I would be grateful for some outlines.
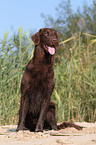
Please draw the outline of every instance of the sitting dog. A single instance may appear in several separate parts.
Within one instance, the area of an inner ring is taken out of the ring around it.
[[[59,45],[59,40],[57,31],[54,30],[50,28],[42,28],[44,29],[40,29],[39,32],[38,32],[31,37],[35,45],[34,55],[27,65],[25,70],[24,73],[21,84],[21,100],[19,116],[19,120],[18,124],[17,131],[22,130],[28,129],[31,131],[43,131],[43,129],[52,129],[56,130],[67,127],[72,127],[72,126],[78,129],[79,130],[83,128],[79,126],[72,123],[65,122],[60,125],[57,125],[57,123],[55,115],[55,105],[51,100],[51,95],[54,89],[55,84],[54,81],[54,64],[55,50]]]

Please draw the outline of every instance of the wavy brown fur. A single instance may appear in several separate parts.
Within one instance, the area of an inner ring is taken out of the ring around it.
[[[51,95],[54,89],[54,84],[55,86],[54,79],[54,66],[55,48],[59,46],[59,40],[57,31],[54,30],[50,28],[42,28],[44,29],[40,29],[39,32],[38,32],[31,37],[35,45],[34,55],[27,65],[21,82],[21,99],[19,115],[19,120],[18,124],[17,131],[22,130],[28,129],[31,131],[43,131],[43,129],[52,129],[56,130],[67,127],[74,127],[78,129],[82,129],[76,125],[69,123],[62,123],[61,125],[57,126],[57,123],[55,115],[55,106],[53,102],[51,100]]]

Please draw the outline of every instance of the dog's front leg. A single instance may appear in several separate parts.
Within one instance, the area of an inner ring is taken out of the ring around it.
[[[37,123],[35,131],[37,132],[41,131],[42,133],[43,129],[44,123],[47,111],[49,104],[49,98],[48,100],[44,100],[44,102],[42,104],[40,115]]]
[[[18,126],[16,130],[17,131],[22,130],[26,130],[26,128],[24,124],[25,123],[25,119],[28,109],[29,105],[29,101],[26,99],[24,100],[24,96],[22,96],[21,99],[21,103],[19,117],[19,121]],[[26,98],[28,97],[25,97],[25,99]]]

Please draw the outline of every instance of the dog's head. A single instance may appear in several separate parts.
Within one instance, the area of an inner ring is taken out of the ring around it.
[[[40,31],[31,36],[32,39],[35,45],[42,45],[40,46],[44,48],[42,49],[44,49],[46,53],[50,53],[52,55],[56,54],[55,53],[55,48],[59,46],[59,41],[58,32],[50,28],[43,28],[39,30]]]

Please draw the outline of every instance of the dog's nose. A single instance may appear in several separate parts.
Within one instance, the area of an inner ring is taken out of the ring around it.
[[[58,41],[56,40],[58,39],[53,39],[52,41],[53,43]]]

